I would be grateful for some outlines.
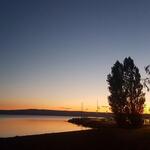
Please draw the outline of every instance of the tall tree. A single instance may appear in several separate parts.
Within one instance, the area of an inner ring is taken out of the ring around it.
[[[141,79],[140,72],[139,74],[139,69],[135,66],[134,61],[129,57],[125,58],[123,63],[120,63],[118,60],[111,69],[111,74],[108,75],[107,80],[107,81],[109,85],[110,96],[108,98],[109,104],[111,107],[112,112],[114,112],[116,122],[117,122],[119,126],[129,126],[136,127],[141,126],[143,122],[142,119],[141,115],[143,112],[145,99],[145,95],[142,91],[143,87],[141,83],[140,84]]]

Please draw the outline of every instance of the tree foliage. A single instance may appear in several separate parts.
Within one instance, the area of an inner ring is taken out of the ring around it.
[[[146,74],[149,75],[147,77],[143,79],[143,82],[144,88],[145,86],[148,92],[150,89],[149,84],[150,86],[150,76],[149,78],[150,74],[150,65],[149,65],[145,67]]]
[[[139,74],[139,69],[135,66],[134,61],[129,57],[125,58],[123,63],[120,63],[118,60],[111,69],[111,73],[107,77],[107,81],[109,85],[110,96],[108,98],[109,104],[111,107],[112,112],[114,113],[115,119],[118,125],[124,127],[138,127],[142,125],[143,121],[141,115],[143,112],[145,99],[145,95],[142,91],[143,87],[141,83],[140,84],[141,79],[140,72]]]

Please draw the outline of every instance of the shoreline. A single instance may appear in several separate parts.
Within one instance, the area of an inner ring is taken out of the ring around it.
[[[81,150],[87,149],[85,150],[99,149],[103,149],[108,150],[106,149],[125,150],[129,149],[128,150],[132,149],[139,150],[144,150],[149,148],[150,138],[150,127],[148,126],[149,127],[145,127],[138,129],[123,129],[115,127],[102,127],[99,129],[94,129],[78,131],[73,131],[69,132],[40,134],[38,135],[21,136],[6,138],[0,138],[0,149],[3,150],[10,149],[8,150],[15,149],[19,149],[28,150],[32,149],[41,150],[43,149],[48,150],[46,149],[58,150],[62,149],[69,150],[77,150],[83,149]]]

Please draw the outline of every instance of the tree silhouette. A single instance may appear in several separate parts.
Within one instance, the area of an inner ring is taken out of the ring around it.
[[[140,84],[141,79],[140,72],[139,74],[139,69],[135,66],[134,61],[129,57],[125,58],[123,63],[120,63],[118,60],[111,69],[111,73],[107,77],[107,81],[109,85],[110,96],[108,98],[109,104],[111,107],[111,109],[114,114],[115,119],[118,125],[122,127],[139,127],[143,124],[143,120],[141,115],[143,112],[145,99],[145,95],[142,91],[143,87],[141,83]]]
[[[144,88],[145,86],[148,92],[150,89],[149,87],[150,83],[150,76],[149,78],[150,74],[150,65],[149,65],[145,67],[146,74],[149,76],[143,79],[143,82]]]

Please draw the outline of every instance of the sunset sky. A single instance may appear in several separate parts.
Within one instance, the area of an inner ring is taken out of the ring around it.
[[[100,106],[108,105],[107,100],[108,93],[106,78],[116,60],[123,61],[124,58],[130,56],[134,59],[135,64],[139,67],[142,77],[145,77],[144,67],[150,63],[150,0],[1,0],[0,3],[0,109],[11,109],[36,108],[70,110],[80,110],[81,102],[84,102],[84,108],[88,111],[95,111],[98,97]],[[146,103],[150,105],[150,93],[146,93]]]

